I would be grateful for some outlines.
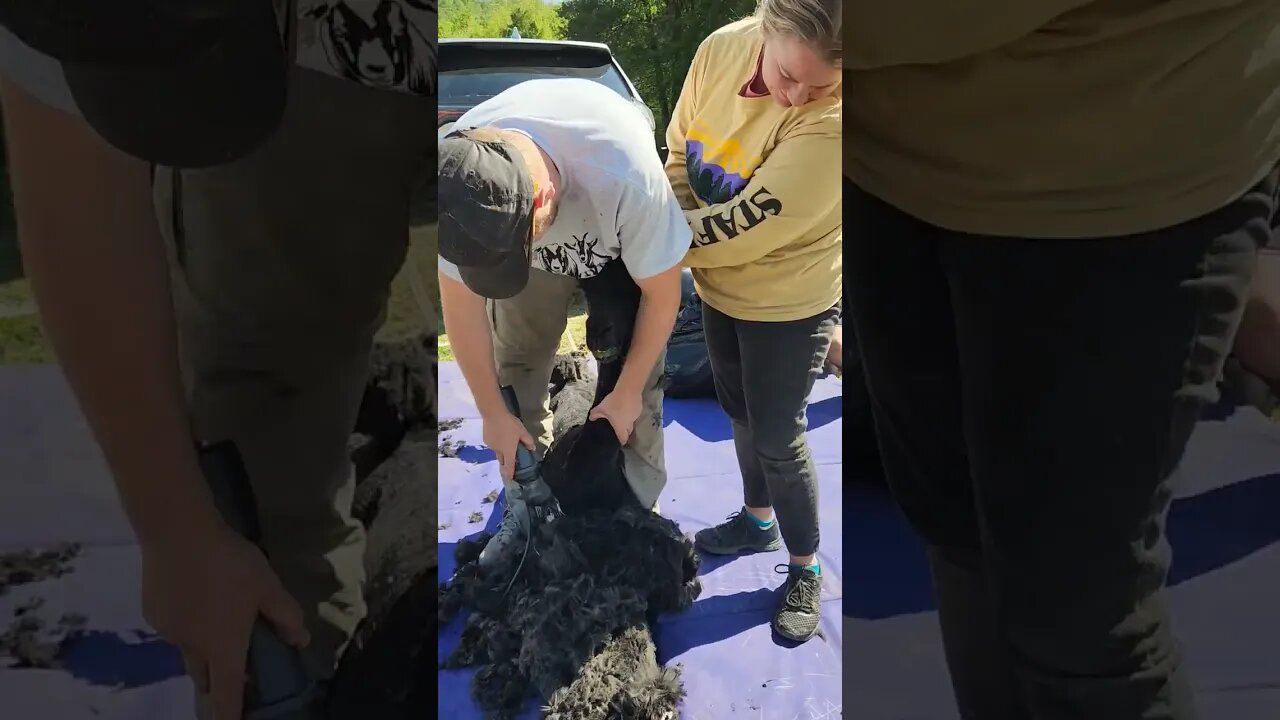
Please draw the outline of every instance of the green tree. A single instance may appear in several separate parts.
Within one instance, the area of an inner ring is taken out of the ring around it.
[[[694,54],[701,41],[715,29],[746,16],[754,10],[757,0],[566,0],[558,5],[541,0],[440,0],[439,31],[441,38],[488,38],[508,36],[514,26],[523,38],[566,39],[607,43],[655,116],[657,138],[660,145]]]
[[[518,0],[511,9],[510,24],[519,30],[522,37],[545,39],[563,39],[567,23],[555,7],[540,0]]]
[[[443,38],[493,38],[508,37],[513,27],[518,29],[521,37],[539,39],[560,39],[564,38],[565,22],[555,7],[540,0],[441,0],[439,10],[439,36]]]

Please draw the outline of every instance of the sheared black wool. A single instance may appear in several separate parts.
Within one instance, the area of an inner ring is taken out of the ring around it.
[[[517,714],[532,689],[548,700],[544,717],[560,720],[597,720],[605,718],[659,719],[676,717],[676,704],[683,696],[677,668],[659,668],[650,625],[660,614],[687,609],[699,593],[696,554],[674,523],[634,504],[614,511],[597,510],[565,517],[539,529],[520,575],[505,597],[500,596],[521,558],[514,554],[494,568],[479,570],[474,561],[463,564],[452,582],[444,588],[440,602],[441,624],[463,608],[471,609],[459,644],[444,667],[478,666],[473,691],[478,704],[493,717],[511,717]],[[474,548],[459,546],[459,554],[475,555]]]
[[[620,443],[606,420],[584,422],[577,402],[561,409],[574,415],[572,427],[561,426],[542,464],[543,477],[555,493],[566,515],[536,529],[522,567],[520,553],[511,554],[494,567],[481,570],[475,562],[488,537],[458,543],[456,554],[459,570],[439,591],[439,620],[443,626],[464,610],[470,610],[459,645],[443,665],[448,668],[477,666],[473,689],[475,700],[493,719],[516,716],[532,691],[543,696],[543,716],[552,720],[663,720],[677,717],[676,705],[684,695],[678,667],[660,667],[651,626],[661,614],[686,610],[700,593],[697,554],[675,523],[639,506],[626,481]],[[631,337],[640,294],[620,262],[613,262],[598,277],[582,282],[588,305],[587,342],[599,364],[599,375],[590,407],[615,387]],[[551,385],[559,396],[581,380],[571,368]]]

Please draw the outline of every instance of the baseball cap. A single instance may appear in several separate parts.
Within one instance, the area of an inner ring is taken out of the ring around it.
[[[274,0],[61,0],[39,3],[7,3],[0,22],[27,45],[61,62],[65,79],[81,115],[103,139],[125,153],[161,165],[190,168],[224,164],[249,153],[273,133],[283,117],[288,83],[289,59]]]
[[[531,263],[532,225],[535,193],[531,174],[518,150],[492,128],[453,131],[439,141],[438,200],[438,232],[440,257],[457,266],[463,283],[478,295],[492,299],[507,299],[519,293],[527,285]]]

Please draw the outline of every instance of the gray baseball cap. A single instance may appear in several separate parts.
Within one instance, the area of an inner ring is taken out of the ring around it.
[[[438,199],[439,207],[438,235],[440,257],[457,266],[464,284],[478,295],[492,299],[507,299],[519,293],[527,285],[531,263],[532,227],[534,196],[532,176],[519,151],[495,129],[454,130],[439,141]]]

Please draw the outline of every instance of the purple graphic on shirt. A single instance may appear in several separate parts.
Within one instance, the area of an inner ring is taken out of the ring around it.
[[[701,200],[709,205],[724,203],[734,198],[748,183],[748,179],[737,174],[728,172],[718,165],[702,160],[706,152],[704,144],[700,141],[690,140],[686,144],[686,169],[690,184],[694,192]]]

